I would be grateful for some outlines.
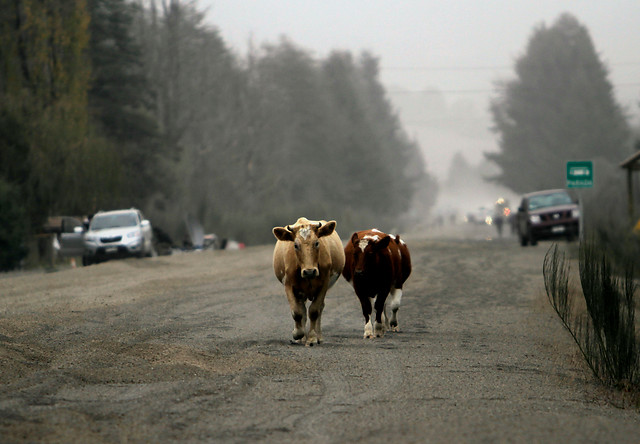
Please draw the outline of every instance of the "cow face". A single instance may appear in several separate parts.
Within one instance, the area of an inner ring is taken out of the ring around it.
[[[353,257],[354,275],[359,276],[364,275],[365,271],[375,269],[375,264],[378,253],[382,250],[387,248],[391,239],[390,236],[381,233],[381,236],[375,235],[368,235],[360,239],[357,233],[353,233],[351,240],[353,246]]]
[[[318,259],[322,245],[320,239],[333,233],[336,226],[336,221],[330,221],[323,225],[322,223],[305,225],[298,225],[274,228],[273,233],[278,240],[288,242],[293,242],[294,250],[297,259],[297,263],[300,269],[301,277],[306,279],[319,277]]]

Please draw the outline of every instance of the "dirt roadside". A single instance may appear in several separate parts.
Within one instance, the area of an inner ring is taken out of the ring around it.
[[[282,288],[271,271],[271,245],[238,251],[213,251],[137,260],[117,261],[54,273],[7,276],[0,279],[0,442],[289,442],[312,439],[317,442],[637,442],[640,435],[640,414],[633,409],[620,409],[609,403],[578,359],[572,344],[543,300],[542,259],[549,245],[521,248],[514,239],[490,239],[490,233],[474,231],[454,240],[448,232],[439,237],[407,236],[415,268],[407,284],[400,314],[400,331],[375,340],[363,340],[361,313],[353,290],[341,279],[328,295],[323,321],[324,344],[311,348],[289,344],[292,322]]]

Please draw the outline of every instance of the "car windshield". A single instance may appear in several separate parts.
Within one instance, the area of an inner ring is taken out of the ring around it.
[[[99,230],[111,228],[124,227],[132,227],[137,225],[137,219],[135,214],[131,213],[120,213],[122,214],[101,215],[95,216],[92,220],[90,226],[90,230]]]
[[[540,208],[562,205],[569,204],[573,203],[571,197],[566,193],[560,192],[548,194],[532,196],[529,201],[529,209],[534,210]]]

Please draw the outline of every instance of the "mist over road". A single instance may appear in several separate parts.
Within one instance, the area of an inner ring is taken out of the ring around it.
[[[444,231],[430,235],[402,235],[411,248],[414,270],[405,287],[399,333],[388,333],[384,338],[364,340],[360,305],[350,286],[342,278],[328,294],[323,319],[324,344],[312,347],[289,344],[293,325],[284,291],[271,270],[272,244],[239,251],[210,251],[146,259],[117,261],[47,274],[11,275],[0,280],[0,442],[97,442],[331,442],[638,442],[640,418],[634,409],[619,409],[604,401],[604,393],[591,379],[543,296],[542,260],[550,243],[522,249],[514,238],[495,239],[488,226],[468,228]]]

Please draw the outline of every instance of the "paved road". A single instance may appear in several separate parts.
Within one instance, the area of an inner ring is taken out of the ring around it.
[[[341,279],[328,295],[323,320],[324,344],[312,348],[289,344],[292,322],[284,292],[271,270],[271,245],[238,251],[216,251],[120,261],[46,274],[12,275],[0,279],[0,442],[321,442],[639,442],[640,416],[636,410],[613,407],[606,392],[592,381],[544,299],[541,269],[548,243],[522,249],[514,239],[493,239],[489,230],[467,228],[463,231],[431,232],[429,237],[407,235],[415,270],[406,285],[400,316],[401,332],[370,341],[362,338],[363,326],[358,301],[348,284]]]

